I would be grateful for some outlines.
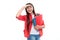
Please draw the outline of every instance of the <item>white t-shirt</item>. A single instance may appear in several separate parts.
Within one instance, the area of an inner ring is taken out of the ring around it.
[[[34,25],[32,23],[32,27],[30,33],[30,34],[34,34],[35,35],[39,34],[39,30],[38,32],[35,28],[34,30]],[[32,15],[32,20],[34,17],[34,15]]]

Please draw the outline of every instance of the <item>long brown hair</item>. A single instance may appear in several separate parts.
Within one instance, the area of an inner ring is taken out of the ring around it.
[[[27,8],[25,8],[25,9],[27,16],[27,28],[28,32],[29,30],[30,18],[29,17],[30,13],[27,12]],[[33,4],[29,3],[25,4],[27,5],[31,5],[33,8],[33,12],[34,16],[36,16]]]

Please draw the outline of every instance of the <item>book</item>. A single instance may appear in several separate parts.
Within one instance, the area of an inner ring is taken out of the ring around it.
[[[39,15],[35,16],[32,20],[34,26],[39,25],[40,26],[44,24],[44,21],[42,19],[42,15]]]

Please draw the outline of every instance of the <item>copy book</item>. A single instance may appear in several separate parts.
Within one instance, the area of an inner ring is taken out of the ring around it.
[[[36,19],[36,25],[40,25],[40,26],[44,24],[44,21],[42,19],[42,15],[39,15],[35,17]]]
[[[36,18],[33,18],[32,21],[34,26],[36,26]]]
[[[39,25],[40,25],[40,26],[44,24],[44,21],[42,19],[42,15],[37,15],[32,21],[34,26]]]

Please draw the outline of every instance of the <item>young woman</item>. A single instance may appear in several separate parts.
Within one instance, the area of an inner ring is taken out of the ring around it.
[[[16,18],[25,22],[24,32],[24,36],[27,37],[27,40],[40,40],[40,38],[42,35],[43,34],[42,30],[45,26],[43,21],[43,24],[41,26],[39,25],[34,26],[32,20],[37,16],[35,12],[34,7],[31,3],[28,3],[20,9],[16,15]],[[21,15],[21,14],[24,9],[25,9],[26,13],[26,15]],[[37,32],[37,30],[38,30],[38,31]]]

